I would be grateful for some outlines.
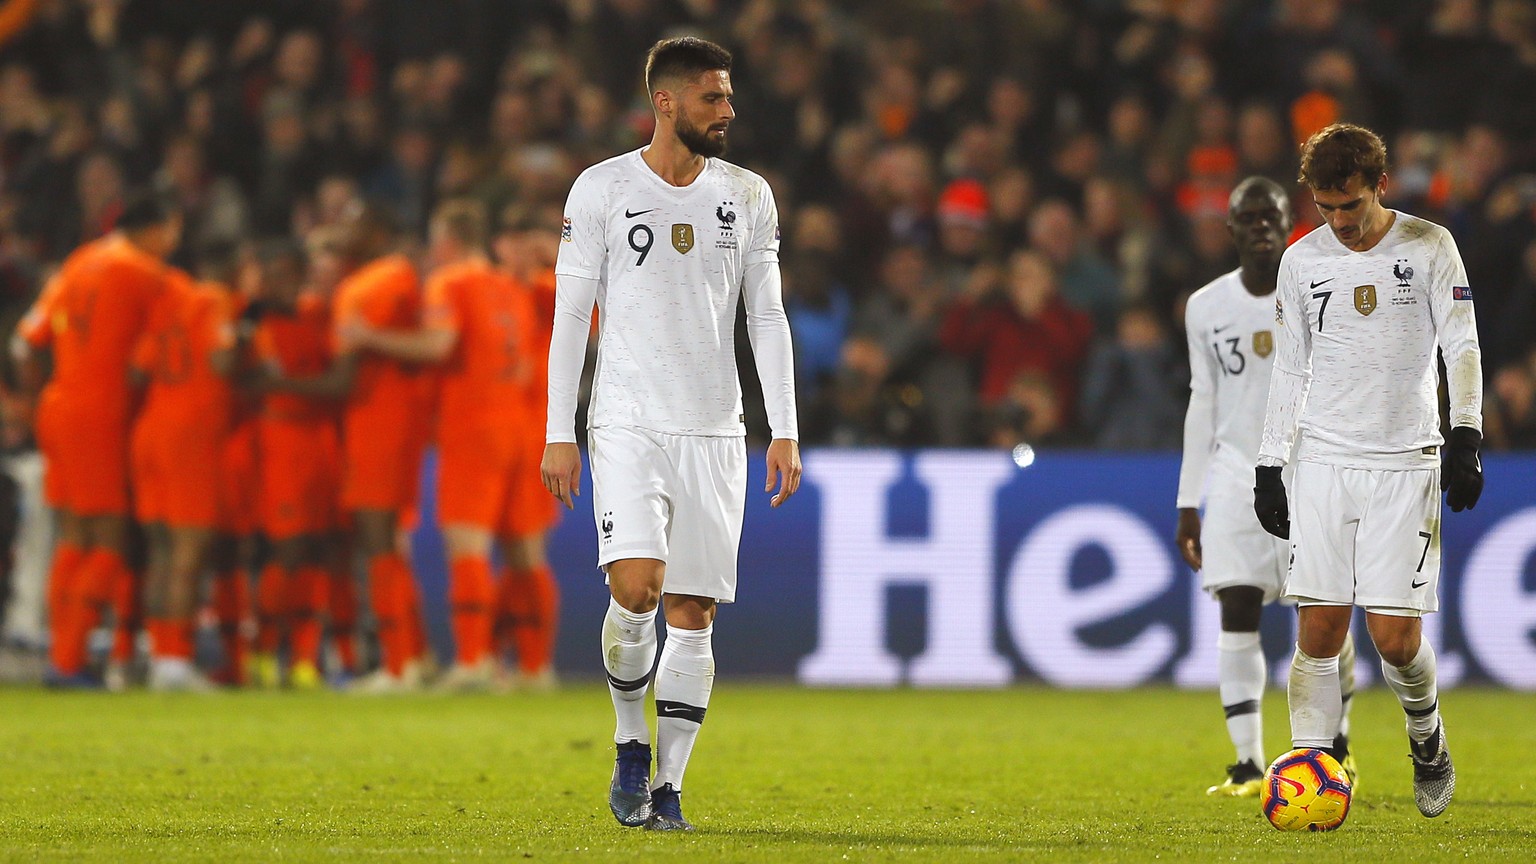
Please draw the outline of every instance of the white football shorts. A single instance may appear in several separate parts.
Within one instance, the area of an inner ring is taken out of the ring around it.
[[[1289,543],[1265,531],[1256,518],[1252,490],[1214,481],[1206,497],[1206,506],[1201,528],[1202,567],[1201,588],[1213,596],[1224,587],[1251,586],[1263,590],[1265,604],[1279,599],[1284,586],[1289,554]]]
[[[1437,589],[1441,563],[1439,468],[1403,470],[1360,469],[1303,461],[1297,467],[1291,499],[1292,561],[1284,592],[1301,603],[1354,605],[1385,614],[1403,615],[1438,611]]]
[[[663,593],[709,597],[721,603],[734,602],[737,579],[737,561],[746,492],[746,438],[673,435],[628,427],[599,427],[589,431],[589,457],[592,476],[594,514],[598,530],[598,567],[627,558],[652,558],[666,562]]]

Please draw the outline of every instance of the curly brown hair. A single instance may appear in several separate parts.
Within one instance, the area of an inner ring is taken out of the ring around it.
[[[1351,177],[1360,175],[1366,188],[1374,188],[1387,169],[1387,154],[1385,144],[1377,134],[1363,127],[1347,123],[1334,123],[1316,132],[1303,144],[1298,181],[1312,189],[1342,191]]]

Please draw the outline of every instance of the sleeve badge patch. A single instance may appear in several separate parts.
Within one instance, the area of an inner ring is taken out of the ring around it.
[[[1473,297],[1472,289],[1468,286],[1453,286],[1453,299],[1457,301],[1471,301]]]

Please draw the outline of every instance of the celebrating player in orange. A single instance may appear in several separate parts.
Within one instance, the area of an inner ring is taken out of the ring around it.
[[[437,438],[440,470],[438,512],[450,558],[449,592],[457,660],[443,682],[444,689],[484,689],[495,675],[492,648],[496,590],[489,562],[495,537],[516,537],[528,532],[511,505],[519,476],[536,478],[538,449],[516,430],[537,423],[527,406],[530,365],[528,355],[532,317],[525,293],[486,257],[487,218],[482,207],[472,201],[451,201],[440,207],[430,223],[430,256],[435,269],[428,283],[425,323],[421,329],[388,329],[356,325],[345,330],[347,340],[358,348],[407,362],[440,364]]]
[[[167,269],[163,261],[179,246],[181,217],[155,196],[131,197],[119,218],[116,232],[75,250],[64,263],[53,289],[22,329],[30,344],[50,344],[54,353],[54,371],[42,397],[45,414],[39,434],[48,462],[48,488],[60,513],[59,549],[51,572],[52,636],[50,681],[63,687],[93,684],[86,674],[87,641],[116,585],[131,577],[125,560],[129,533],[129,439],[134,400],[128,382],[129,359],[157,300],[165,288]],[[37,333],[38,325],[51,331],[45,339]]]
[[[541,690],[554,684],[553,657],[559,617],[559,588],[546,556],[547,535],[559,518],[558,502],[545,490],[536,465],[527,470],[519,469],[514,479],[510,509],[515,526],[502,545],[505,568],[501,575],[498,630],[515,647],[521,686]],[[561,211],[557,207],[549,212],[534,212],[516,217],[498,237],[495,246],[499,265],[510,272],[527,298],[526,305],[533,315],[532,340],[524,352],[529,368],[525,407],[533,418],[545,416],[547,408],[548,359],[555,304],[555,260],[558,254]],[[513,431],[520,438],[519,451],[541,452],[543,436],[536,422],[518,425]]]
[[[136,515],[147,530],[150,554],[144,604],[151,641],[150,687],[165,690],[204,690],[210,685],[193,667],[194,616],[200,578],[215,534],[224,522],[220,491],[223,458],[232,416],[233,392],[222,373],[228,368],[216,355],[228,350],[234,249],[221,247],[202,254],[199,274],[215,281],[195,282],[181,270],[173,270],[133,355],[134,378],[147,385],[144,405],[135,422],[132,443],[132,474]]]
[[[266,382],[267,389],[304,395],[343,397],[341,503],[352,519],[357,546],[367,562],[371,598],[377,623],[384,669],[366,688],[381,691],[408,689],[420,682],[419,656],[422,637],[415,580],[396,540],[400,517],[415,506],[421,453],[426,439],[429,398],[428,379],[412,364],[347,344],[342,334],[351,327],[410,329],[419,327],[421,300],[419,277],[409,258],[396,251],[397,237],[392,217],[380,207],[361,205],[349,216],[345,229],[349,257],[364,264],[341,281],[332,305],[339,350],[335,360],[324,374],[308,377],[276,377]]]

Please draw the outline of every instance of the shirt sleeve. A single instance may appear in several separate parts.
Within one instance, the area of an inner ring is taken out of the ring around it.
[[[565,274],[557,276],[554,321],[549,353],[546,443],[576,443],[575,416],[581,376],[586,357],[586,345],[599,284],[598,280]]]
[[[35,349],[47,348],[52,343],[54,319],[57,296],[62,289],[63,278],[56,274],[48,282],[39,296],[17,326],[16,334],[25,343]]]
[[[1184,423],[1183,448],[1176,503],[1177,508],[1198,508],[1202,499],[1206,475],[1215,440],[1215,374],[1213,368],[1213,354],[1204,349],[1202,324],[1198,319],[1195,305],[1191,304],[1186,319],[1188,357],[1191,371],[1190,396]]]
[[[1304,299],[1301,295],[1299,279],[1294,273],[1293,246],[1282,259],[1276,290],[1276,312],[1279,334],[1276,357],[1271,376],[1264,427],[1259,454],[1259,465],[1282,466],[1289,462],[1301,414],[1304,407],[1310,382],[1311,366],[1311,336]]]
[[[1445,364],[1451,427],[1466,426],[1481,431],[1483,423],[1483,404],[1481,352],[1477,332],[1472,290],[1453,237],[1442,229],[1440,250],[1430,288],[1430,309],[1441,354]]]
[[[779,260],[780,238],[780,230],[777,206],[771,189],[766,181],[759,178],[760,190],[759,206],[755,209],[751,237],[751,243],[744,258],[744,265],[749,268],[755,264],[766,263],[777,264]]]
[[[778,262],[780,239],[777,208],[770,188],[764,180],[760,187],[760,206],[755,210],[750,245],[744,260],[743,291],[749,340],[753,350],[755,365],[763,391],[766,412],[773,439],[799,440],[794,376],[792,339],[782,294],[782,281]]]
[[[607,251],[606,244],[606,217],[603,191],[587,172],[577,179],[568,196],[561,229],[561,240],[556,267],[556,276],[571,276],[594,281],[602,278]]]

